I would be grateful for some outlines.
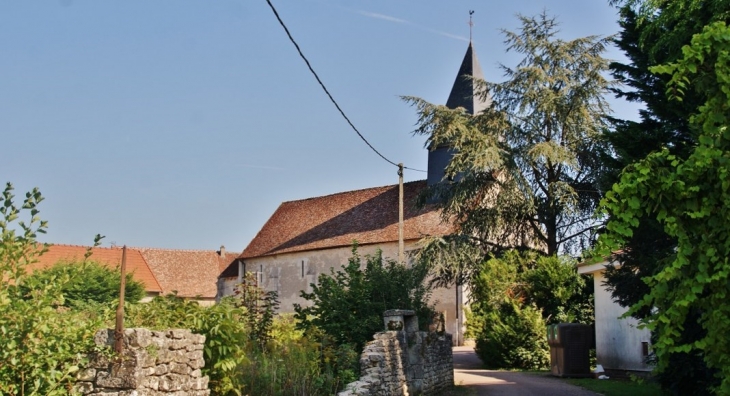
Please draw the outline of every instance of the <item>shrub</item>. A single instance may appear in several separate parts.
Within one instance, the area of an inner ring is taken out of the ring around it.
[[[61,278],[68,280],[61,283],[61,292],[64,298],[64,305],[71,307],[90,302],[94,302],[103,304],[119,300],[120,276],[119,268],[113,269],[94,261],[86,261],[84,262],[60,262],[49,268],[35,272],[27,278],[24,284],[28,287],[34,287],[38,285],[54,283]],[[133,279],[131,274],[126,274],[125,301],[134,302],[141,300],[145,293],[143,284]]]
[[[372,339],[373,334],[383,330],[382,313],[389,309],[412,309],[418,314],[420,327],[426,330],[434,314],[434,309],[426,303],[430,297],[431,290],[426,281],[428,270],[426,264],[418,263],[408,267],[391,260],[383,260],[380,250],[373,256],[366,256],[365,270],[362,269],[361,258],[357,252],[357,244],[352,247],[352,255],[346,266],[342,266],[342,271],[331,270],[329,275],[325,274],[319,275],[318,284],[312,284],[312,293],[301,292],[301,296],[312,304],[308,308],[295,304],[296,317],[302,330],[314,325],[331,337],[339,345],[349,344],[361,351],[366,342]]]
[[[467,336],[475,338],[477,352],[487,367],[496,368],[538,369],[548,367],[549,356],[545,330],[548,323],[569,322],[591,323],[593,319],[591,292],[592,282],[588,283],[578,275],[572,261],[554,256],[542,256],[535,252],[508,251],[501,258],[493,258],[484,263],[472,281],[472,303],[467,322]]]
[[[0,337],[2,345],[0,349],[0,395],[67,395],[75,379],[74,374],[87,360],[87,353],[93,349],[93,335],[102,320],[60,307],[64,301],[62,287],[71,281],[66,274],[47,284],[27,283],[26,268],[45,252],[45,246],[36,242],[36,234],[45,232],[46,222],[39,219],[37,206],[44,199],[37,188],[28,193],[21,206],[15,205],[12,185],[8,182],[0,198]]]
[[[493,310],[480,317],[479,323],[482,327],[476,338],[476,352],[487,368],[513,368],[534,370],[549,367],[549,352],[545,333],[546,325],[539,310],[531,305],[521,306],[515,299],[509,299]]]
[[[259,347],[263,349],[271,339],[271,334],[274,315],[280,304],[278,298],[278,294],[274,291],[265,291],[258,286],[253,273],[246,273],[242,283],[236,286],[235,291],[235,296],[232,301],[239,307],[243,308],[245,313],[243,318],[249,330],[249,339],[255,342]]]
[[[332,395],[357,378],[352,370],[344,368],[356,365],[359,357],[352,349],[324,343],[315,337],[309,335],[300,338],[285,336],[280,339],[274,338],[274,343],[265,351],[254,348],[249,350],[248,359],[241,368],[242,381],[246,394],[269,396],[302,395]],[[274,322],[278,322],[278,317]]]

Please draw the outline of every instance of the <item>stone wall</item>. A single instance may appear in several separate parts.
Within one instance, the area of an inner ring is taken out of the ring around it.
[[[109,357],[102,354],[94,356],[88,368],[80,372],[75,387],[78,392],[84,395],[103,396],[209,396],[208,376],[202,376],[201,369],[204,365],[203,352],[205,337],[186,330],[149,331],[145,328],[125,329],[123,337],[124,350],[121,357]],[[96,345],[113,347],[114,341],[114,330],[101,330],[95,334]]]
[[[437,395],[454,384],[452,346],[452,336],[447,333],[423,332],[418,330],[417,319],[412,311],[392,310],[384,313],[384,320],[387,331],[376,333],[373,341],[367,343],[361,355],[360,362],[361,375],[359,380],[347,385],[345,391],[339,393],[338,396],[366,396]]]

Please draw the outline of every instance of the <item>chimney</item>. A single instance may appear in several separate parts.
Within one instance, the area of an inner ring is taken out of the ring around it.
[[[226,246],[222,245],[220,247],[219,253],[220,257],[224,257],[225,255],[225,247]]]

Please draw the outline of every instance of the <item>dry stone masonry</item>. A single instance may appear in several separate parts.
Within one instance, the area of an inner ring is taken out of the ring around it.
[[[204,366],[203,351],[205,337],[180,329],[161,331],[150,331],[145,328],[125,329],[123,337],[124,350],[121,357],[108,357],[101,354],[94,356],[89,367],[79,373],[75,389],[83,395],[100,396],[209,396],[208,377],[202,375],[201,370]],[[114,330],[101,330],[94,335],[96,344],[102,346],[114,346]]]
[[[389,310],[384,313],[384,324],[387,331],[376,333],[373,340],[366,345],[360,357],[361,376],[359,380],[347,385],[345,391],[339,393],[338,396],[393,396],[438,395],[443,390],[452,386],[454,381],[453,373],[452,336],[446,333],[424,332],[418,331],[418,320],[413,310]]]

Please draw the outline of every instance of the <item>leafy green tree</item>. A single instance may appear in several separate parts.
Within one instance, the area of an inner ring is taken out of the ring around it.
[[[620,173],[623,168],[645,158],[650,153],[665,149],[679,158],[686,159],[697,142],[698,130],[690,125],[690,118],[707,99],[707,92],[691,89],[685,91],[682,101],[671,100],[666,93],[671,75],[652,73],[652,67],[677,61],[683,56],[682,47],[690,42],[693,35],[701,32],[704,26],[715,21],[727,21],[730,17],[730,2],[723,0],[625,0],[614,2],[619,8],[621,30],[616,43],[630,61],[625,63],[615,62],[610,65],[613,75],[623,85],[615,89],[617,96],[643,105],[639,121],[612,119],[613,129],[606,135],[612,147],[613,156],[604,159],[611,170],[606,177],[607,187],[619,181]],[[607,285],[618,303],[626,307],[638,304],[651,290],[643,278],[654,275],[672,262],[677,240],[665,232],[662,225],[650,215],[645,214],[640,217],[631,237],[626,238],[624,248],[613,256],[622,265],[608,267],[606,271]],[[702,393],[716,381],[704,363],[701,351],[671,353],[671,362],[658,376],[663,388],[675,394]],[[705,331],[698,325],[699,312],[692,311],[683,325],[683,340],[689,342],[702,338]],[[651,307],[633,310],[633,316],[641,320],[651,314]]]
[[[0,395],[68,395],[75,378],[75,374],[88,360],[86,353],[94,349],[93,334],[101,323],[101,319],[88,317],[79,312],[67,312],[56,308],[64,302],[62,286],[69,281],[68,276],[61,276],[54,283],[38,284],[26,289],[26,267],[44,253],[46,247],[36,241],[37,234],[44,233],[48,224],[38,216],[38,204],[44,199],[37,188],[27,194],[21,206],[15,204],[12,184],[7,183],[0,200],[0,331],[2,342],[0,352]]]
[[[639,121],[612,119],[614,128],[606,134],[614,155],[604,158],[610,169],[605,180],[608,188],[619,180],[619,174],[624,167],[643,159],[652,152],[665,148],[680,158],[686,158],[697,140],[697,131],[692,129],[689,122],[690,117],[706,99],[706,93],[698,90],[687,90],[682,101],[670,100],[665,93],[671,76],[653,73],[650,69],[655,66],[678,61],[682,56],[682,46],[689,44],[693,35],[702,31],[703,26],[714,21],[722,21],[730,18],[730,3],[726,0],[673,0],[624,0],[612,2],[619,6],[621,31],[615,42],[628,58],[628,63],[613,62],[610,66],[613,76],[622,84],[614,90],[618,97],[643,104]],[[676,241],[667,235],[656,221],[645,216],[640,218],[637,230],[626,242],[626,248],[615,256],[622,266],[607,268],[608,285],[613,289],[613,297],[624,306],[630,306],[639,301],[649,290],[641,278],[651,275],[664,265],[676,246]],[[637,319],[649,313],[639,311]]]
[[[301,292],[301,296],[312,305],[306,307],[296,304],[295,309],[299,328],[306,329],[314,326],[333,338],[338,345],[350,344],[361,350],[366,342],[372,339],[373,334],[384,330],[382,316],[385,311],[391,309],[411,309],[416,312],[421,328],[426,328],[433,317],[435,311],[428,304],[431,289],[427,284],[428,269],[425,265],[417,263],[409,267],[391,260],[383,260],[380,250],[373,256],[365,256],[366,263],[363,270],[362,261],[355,245],[347,265],[342,267],[342,271],[331,269],[331,274],[320,274],[317,284],[312,284],[312,293]]]
[[[520,16],[521,28],[518,32],[503,31],[508,50],[524,55],[516,67],[501,66],[508,80],[501,83],[479,82],[479,95],[491,99],[492,106],[473,117],[463,109],[452,109],[410,97],[405,99],[417,108],[419,119],[415,134],[427,136],[429,147],[452,146],[455,154],[447,167],[445,180],[428,191],[427,196],[437,198],[445,220],[455,222],[459,235],[435,243],[452,247],[446,251],[458,256],[466,244],[483,251],[477,265],[491,252],[497,252],[514,247],[536,248],[551,256],[561,251],[576,252],[590,241],[596,225],[592,215],[602,195],[599,186],[605,166],[598,160],[606,149],[602,135],[607,126],[606,115],[610,110],[604,98],[612,84],[604,77],[609,62],[601,56],[610,39],[592,36],[570,40],[559,39],[556,20],[543,14],[532,18]],[[431,254],[434,250],[426,248],[423,254]]]
[[[85,304],[90,302],[104,304],[118,300],[120,288],[120,275],[119,268],[113,269],[94,261],[84,262],[60,262],[45,270],[35,272],[26,279],[24,288],[33,288],[39,285],[55,283],[58,279],[69,279],[61,285],[61,292],[64,298],[64,306],[72,307]],[[126,274],[125,301],[137,302],[143,298],[145,293],[144,285],[132,278],[132,274]]]
[[[730,137],[728,133],[730,106],[730,30],[723,21],[709,25],[692,39],[691,44],[682,48],[683,57],[675,63],[654,68],[653,71],[672,76],[668,85],[670,97],[679,100],[691,89],[703,92],[707,99],[699,108],[699,112],[690,118],[690,126],[697,132],[697,143],[686,158],[681,158],[666,148],[625,169],[620,180],[606,196],[603,206],[611,216],[605,241],[608,248],[622,246],[626,239],[631,238],[642,217],[647,215],[660,223],[665,233],[676,241],[676,250],[666,265],[656,269],[654,274],[643,279],[651,289],[630,312],[649,311],[646,322],[656,337],[655,348],[659,371],[666,371],[670,365],[672,354],[700,352],[707,366],[716,371],[719,387],[712,389],[720,394],[730,394],[730,344],[726,338],[730,328],[730,305],[726,302],[730,289],[730,234],[729,225],[730,189]],[[703,331],[694,338],[686,338],[684,323],[695,314]]]

